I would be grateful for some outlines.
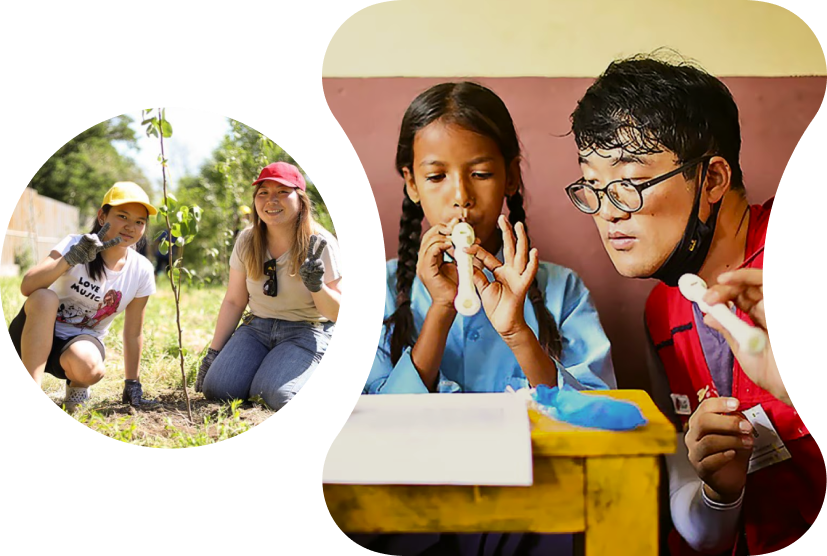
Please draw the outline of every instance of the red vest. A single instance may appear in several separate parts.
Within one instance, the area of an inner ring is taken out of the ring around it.
[[[743,532],[749,554],[762,554],[775,551],[791,544],[805,533],[815,519],[822,505],[825,493],[825,464],[818,447],[795,410],[754,384],[742,370],[736,358],[733,368],[732,396],[740,400],[742,409],[761,404],[793,458],[759,470],[748,475],[742,509]],[[662,283],[654,288],[646,303],[646,324],[658,355],[666,372],[671,392],[689,401],[693,412],[704,398],[718,395],[703,353],[691,303],[682,296],[677,287],[669,287]],[[749,261],[751,256],[763,248],[772,203],[772,198],[762,206],[751,205],[745,257],[747,268],[763,268],[763,251]],[[681,538],[678,554],[694,554]],[[743,320],[752,323],[746,314],[739,310],[737,314]],[[743,547],[735,546],[732,553],[743,551]],[[685,426],[689,415],[680,415]]]

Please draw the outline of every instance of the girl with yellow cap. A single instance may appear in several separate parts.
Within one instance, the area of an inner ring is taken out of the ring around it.
[[[24,365],[39,386],[45,372],[66,380],[65,408],[71,412],[90,399],[90,387],[103,378],[105,353],[103,339],[116,316],[124,311],[123,344],[125,381],[122,401],[137,406],[155,403],[144,399],[139,377],[139,365],[143,343],[144,312],[149,296],[155,292],[153,264],[135,250],[146,244],[145,233],[148,217],[158,213],[143,189],[133,182],[117,182],[105,195],[90,234],[70,234],[54,247],[49,255],[26,273],[21,284],[21,293],[28,298],[9,328],[11,338]]]

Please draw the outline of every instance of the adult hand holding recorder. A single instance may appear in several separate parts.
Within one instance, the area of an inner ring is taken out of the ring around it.
[[[767,327],[764,308],[763,287],[763,269],[745,268],[721,274],[718,278],[718,284],[710,288],[704,297],[705,302],[711,304],[719,303],[732,304],[748,315],[755,325],[766,333]],[[743,369],[752,381],[786,404],[792,406],[791,401],[781,378],[773,353],[771,344],[768,337],[764,349],[758,353],[752,353],[739,344],[721,323],[711,315],[706,315],[703,320],[707,325],[721,333],[727,341]]]

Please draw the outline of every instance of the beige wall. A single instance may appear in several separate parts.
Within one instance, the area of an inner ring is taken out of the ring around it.
[[[492,77],[543,76],[548,77],[596,77],[611,59],[670,46],[700,63],[708,72],[722,76],[806,76],[827,74],[824,55],[818,40],[806,24],[795,15],[779,6],[750,0],[397,0],[368,7],[347,19],[331,40],[323,65],[323,77],[455,77],[459,76]]]

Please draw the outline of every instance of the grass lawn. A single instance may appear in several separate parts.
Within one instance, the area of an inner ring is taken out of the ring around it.
[[[74,418],[106,436],[137,445],[168,448],[196,446],[212,443],[238,435],[272,415],[272,411],[263,406],[249,402],[220,403],[205,400],[202,394],[194,392],[193,386],[202,354],[211,338],[224,292],[223,288],[196,289],[185,286],[181,296],[181,315],[183,346],[188,352],[184,359],[194,423],[188,421],[184,395],[181,389],[181,373],[177,350],[177,331],[174,300],[171,289],[165,277],[159,277],[158,292],[151,297],[147,306],[144,330],[144,346],[139,373],[145,396],[162,401],[156,409],[139,411],[121,402],[123,383],[123,347],[122,343],[123,315],[117,316],[104,340],[106,351],[106,377],[92,388],[92,401],[87,407],[76,412]],[[25,301],[19,290],[21,278],[0,278],[0,294],[6,327],[17,314]],[[46,374],[42,384],[44,393],[60,405],[63,399],[65,382]],[[25,372],[21,364],[18,370]]]

